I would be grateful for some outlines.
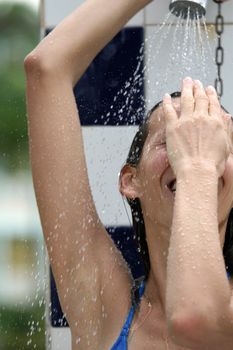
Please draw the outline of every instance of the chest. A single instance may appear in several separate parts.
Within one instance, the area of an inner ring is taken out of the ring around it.
[[[167,329],[165,320],[158,311],[155,318],[153,316],[153,322],[148,321],[140,328],[136,329],[136,332],[129,332],[128,343],[128,350],[192,350],[190,349],[175,345],[172,341],[172,339],[167,336]]]
[[[172,341],[161,335],[156,337],[155,335],[148,336],[148,334],[146,338],[143,337],[141,338],[138,336],[131,340],[129,340],[128,345],[128,350],[191,350],[191,349],[178,346],[173,344]]]

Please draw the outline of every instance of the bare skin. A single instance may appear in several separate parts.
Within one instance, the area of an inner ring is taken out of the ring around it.
[[[62,307],[70,325],[72,336],[72,349],[109,350],[117,338],[131,305],[130,293],[132,278],[120,254],[109,237],[97,214],[89,186],[80,124],[72,89],[97,53],[122,27],[134,14],[148,4],[149,0],[87,0],[83,5],[63,21],[25,60],[27,80],[27,97],[31,159],[33,178],[40,216],[51,265],[54,273]],[[181,347],[200,350],[218,349],[231,350],[233,341],[233,317],[230,286],[225,274],[221,248],[227,216],[232,205],[232,160],[226,150],[229,139],[220,138],[211,157],[211,167],[202,161],[200,167],[177,167],[172,153],[163,146],[155,147],[152,141],[155,133],[165,129],[152,118],[150,132],[141,163],[136,170],[128,168],[121,180],[121,192],[128,197],[138,197],[141,201],[144,214],[152,268],[145,291],[154,307],[141,327],[134,333],[129,343],[129,349],[167,349],[163,334],[169,336],[169,349],[176,350]],[[200,228],[192,221],[194,208],[183,204],[186,196],[194,199],[195,203],[203,202],[203,192],[208,187],[209,201],[200,207],[195,205],[195,216],[204,215],[208,222],[208,234],[212,239],[207,243],[213,253],[208,260],[210,264],[202,260],[206,246],[201,239],[196,239],[196,249],[192,251],[193,261],[198,268],[199,274],[192,273],[184,280],[183,273],[191,270],[189,250],[180,249],[179,240],[199,234]],[[203,99],[184,83],[181,102],[181,114],[191,118],[187,111],[194,108],[191,99],[196,105]],[[195,142],[190,149],[185,142],[187,127],[184,122],[178,134],[170,132],[166,136],[167,145],[178,139],[182,141],[179,150],[195,149]],[[176,117],[170,101],[166,100],[163,105],[167,131]],[[165,186],[175,174],[182,182],[177,181],[176,200]],[[215,137],[200,133],[194,124],[192,133],[210,141]],[[223,176],[224,184],[217,198],[218,176]],[[206,311],[206,305],[211,306],[210,316],[207,321],[203,317]],[[148,305],[144,298],[141,307],[142,313],[146,314]],[[195,309],[189,302],[194,296],[199,296]],[[217,202],[221,203],[221,219],[218,223]],[[188,221],[190,226],[184,237],[180,234]],[[135,316],[134,325],[141,324],[140,312]],[[206,293],[202,293],[204,280],[206,284]],[[186,158],[193,155],[184,153],[185,165]],[[204,117],[209,117],[206,107]],[[210,95],[205,96],[209,105]],[[185,186],[188,174],[189,186]],[[177,257],[183,260],[177,265]],[[209,120],[204,129],[209,129]],[[190,211],[182,215],[184,209]],[[208,172],[208,183],[205,177]]]
[[[181,310],[185,310],[186,303],[193,304],[197,311],[199,303],[203,302],[204,307],[208,308],[210,300],[210,294],[206,294],[206,299],[204,303],[203,285],[207,288],[207,275],[213,275],[209,266],[213,265],[216,271],[220,270],[223,283],[222,293],[228,294],[232,288],[228,284],[224,267],[221,256],[224,243],[226,226],[230,208],[232,208],[233,188],[232,176],[233,172],[233,157],[229,147],[231,135],[231,121],[220,108],[215,91],[214,96],[218,111],[216,115],[220,116],[227,131],[222,134],[223,138],[220,142],[225,153],[224,167],[219,167],[220,171],[219,176],[212,176],[216,171],[208,164],[209,160],[205,156],[205,163],[200,156],[198,162],[195,154],[195,164],[185,170],[187,165],[194,157],[189,155],[185,162],[185,168],[180,176],[181,165],[171,167],[167,147],[169,141],[166,135],[166,111],[161,107],[151,116],[149,127],[149,134],[145,144],[142,158],[137,169],[127,167],[123,173],[122,185],[121,190],[128,197],[134,198],[139,197],[142,205],[147,232],[147,240],[149,248],[152,268],[146,288],[146,294],[155,306],[155,314],[160,316],[161,337],[164,336],[164,327],[169,308],[179,303],[178,299],[174,302],[174,295],[179,297],[182,302]],[[202,136],[198,130],[198,126],[192,128],[189,132],[188,145],[182,144],[180,140],[180,153],[186,153],[188,149],[195,153],[195,143],[190,147],[191,140],[197,140],[196,136],[205,139],[209,134],[209,126],[206,126],[206,135],[202,127]],[[211,208],[211,214],[215,210],[218,223],[215,252],[212,256],[213,263],[209,257],[209,252],[215,245],[204,245],[202,240],[212,238],[214,226],[209,224],[213,221],[213,215],[208,219],[208,213]],[[200,114],[209,118],[209,100],[203,88],[198,87],[197,82],[193,87],[196,105],[195,113],[199,114],[198,97],[202,100],[204,95],[207,100],[206,110],[202,110]],[[206,225],[210,225],[208,238],[208,229],[205,236],[202,236],[200,227],[194,224],[202,211]],[[174,177],[181,181],[177,186],[176,198],[180,196],[178,205],[173,193],[165,186]],[[186,207],[190,207],[191,212],[179,221],[179,225],[175,227],[174,207],[177,212],[187,212]],[[182,107],[186,108],[180,99],[176,99],[173,103],[177,116],[182,119]],[[210,207],[209,200],[203,206],[204,198],[208,198],[206,186],[209,186],[209,195],[210,201],[216,197],[215,207]],[[177,284],[178,271],[181,278],[187,270],[188,274],[182,285]],[[192,205],[182,200],[187,196],[194,199]],[[187,90],[191,89],[185,81],[183,89],[183,99]],[[194,274],[197,274],[197,280],[200,281],[203,275],[203,283],[196,285]],[[152,322],[155,317],[153,313],[148,318],[147,323]],[[183,238],[181,230],[183,224],[187,238]],[[173,295],[169,295],[168,282],[172,286]],[[200,191],[200,199],[195,201],[195,193]],[[221,263],[218,267],[216,263],[218,254]],[[180,244],[188,246],[185,250],[179,248]],[[188,182],[188,186],[182,186],[183,179]],[[213,276],[209,285],[216,283]],[[187,294],[183,291],[186,284],[186,289],[191,291]],[[177,149],[177,143],[173,144],[172,150]],[[129,187],[130,174],[132,174],[132,183]],[[190,346],[188,342],[183,342],[183,346]],[[196,349],[204,349],[204,344]],[[212,303],[209,309],[214,312]],[[196,203],[202,203],[201,209]],[[176,261],[180,261],[176,270]],[[175,294],[174,285],[178,286]],[[217,300],[216,293],[212,300]],[[183,158],[179,155],[177,162]],[[216,206],[217,200],[219,204],[217,211]],[[213,196],[211,196],[211,189],[213,189]],[[195,207],[199,208],[195,214]],[[218,156],[213,152],[214,158]],[[187,119],[187,112],[184,113]],[[133,345],[136,346],[136,339]],[[204,268],[208,265],[208,270]],[[195,266],[195,271],[191,268]],[[171,234],[173,239],[171,243]]]

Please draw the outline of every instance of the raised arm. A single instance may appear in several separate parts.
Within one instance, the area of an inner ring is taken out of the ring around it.
[[[35,190],[43,229],[50,259],[58,288],[63,310],[69,315],[73,313],[73,319],[77,319],[77,311],[79,299],[78,292],[80,286],[87,286],[89,293],[100,281],[99,272],[104,264],[106,277],[110,272],[111,262],[106,260],[107,254],[110,255],[110,248],[112,243],[98,217],[89,186],[80,124],[73,91],[74,86],[98,52],[104,47],[133,15],[147,4],[150,0],[87,0],[51,32],[25,59],[25,67],[27,79],[27,100],[31,163]]]
[[[86,0],[81,6],[57,26],[28,56],[25,61],[27,75],[32,75],[32,71],[36,70],[47,76],[48,71],[63,77],[71,81],[73,86],[75,85],[99,51],[112,39],[127,22],[127,21],[141,9],[153,0],[121,0],[117,1],[113,0]]]
[[[230,153],[231,121],[228,116],[223,116],[214,88],[209,88],[205,91],[199,81],[194,84],[191,79],[185,79],[181,99],[181,114],[178,118],[168,96],[163,100],[167,126],[167,148],[170,161],[176,175],[176,192],[172,228],[168,258],[167,277],[167,293],[166,297],[167,317],[173,319],[174,333],[177,344],[193,349],[215,349],[231,350],[233,340],[233,315],[231,301],[231,287],[228,281],[223,256],[223,248],[228,216],[233,204],[233,184],[231,179],[233,168],[233,157]]]

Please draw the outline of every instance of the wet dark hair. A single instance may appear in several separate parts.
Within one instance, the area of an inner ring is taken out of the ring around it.
[[[146,239],[146,236],[144,220],[140,202],[138,198],[134,199],[127,199],[131,209],[134,234],[136,238],[139,253],[141,257],[144,264],[145,274],[144,279],[147,280],[149,274],[150,268],[150,261],[148,247]],[[127,157],[126,164],[135,167],[139,164],[141,157],[144,145],[148,135],[149,131],[149,124],[150,118],[153,112],[162,105],[162,100],[150,110],[142,122],[133,140]],[[233,276],[233,209],[231,209],[228,220],[227,224],[223,254],[225,262],[226,270],[229,276]],[[177,98],[181,96],[181,92],[175,92],[170,95],[173,99]],[[228,113],[226,109],[222,106],[225,112]]]

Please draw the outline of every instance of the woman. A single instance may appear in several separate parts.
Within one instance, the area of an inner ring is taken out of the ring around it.
[[[133,210],[134,220],[140,223],[144,220],[150,268],[146,281],[140,284],[136,294],[138,300],[132,305],[131,294],[133,283],[131,275],[121,255],[106,232],[98,217],[89,186],[80,125],[72,89],[95,56],[135,13],[148,4],[150,0],[88,0],[68,17],[28,55],[25,61],[31,158],[34,184],[45,239],[63,310],[68,320],[72,335],[72,349],[127,349],[134,350],[167,349],[171,350],[186,349],[232,349],[233,337],[233,314],[231,302],[231,286],[227,278],[222,251],[224,243],[227,222],[233,203],[233,157],[231,153],[231,130],[230,117],[221,109],[215,90],[211,87],[204,89],[200,82],[188,78],[184,80],[181,97],[172,98],[167,94],[162,103],[151,114],[145,125],[146,138],[141,151],[136,164],[131,161],[136,153],[132,148],[128,163],[122,168],[120,180],[120,191],[129,201]],[[142,211],[143,219],[139,217],[138,203]]]

